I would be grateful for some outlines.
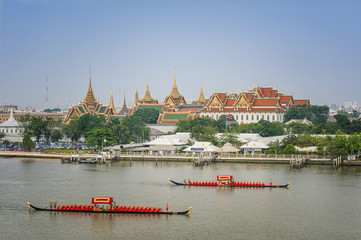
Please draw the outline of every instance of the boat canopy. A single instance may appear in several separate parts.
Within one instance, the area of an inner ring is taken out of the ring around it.
[[[231,181],[233,178],[233,176],[229,175],[220,175],[222,176],[217,176],[217,181]]]
[[[98,197],[96,198],[92,198],[92,204],[112,204],[113,200],[113,198],[111,197]]]

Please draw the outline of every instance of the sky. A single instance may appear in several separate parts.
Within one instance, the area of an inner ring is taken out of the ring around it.
[[[109,104],[111,90],[117,107],[123,104],[124,93],[128,104],[133,104],[136,90],[143,98],[148,80],[151,96],[161,102],[171,92],[175,71],[179,91],[188,101],[197,99],[202,85],[206,98],[210,97],[213,91],[238,93],[257,86],[271,86],[294,96],[295,99],[310,99],[311,104],[323,105],[336,104],[342,105],[344,100],[358,101],[361,106],[361,1],[355,0],[336,1],[330,0],[295,1],[283,0],[196,0],[163,0],[60,0],[5,0],[1,2],[0,45],[0,105],[13,104],[23,108],[66,108],[81,101],[85,98],[89,82],[89,72],[91,67],[92,86],[96,98],[104,104]],[[48,101],[46,101],[46,86],[48,86]]]

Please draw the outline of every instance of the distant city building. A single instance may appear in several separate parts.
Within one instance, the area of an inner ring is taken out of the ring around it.
[[[330,109],[335,110],[337,110],[337,105],[335,104],[331,104],[330,107]]]
[[[351,101],[345,100],[344,103],[344,107],[347,109],[356,109],[358,108],[358,104],[357,101]]]
[[[28,115],[31,117],[40,117],[43,119],[49,118],[55,120],[53,121],[58,121],[60,118],[61,120],[67,115],[63,113],[57,113],[37,112],[19,111],[13,113],[13,116],[16,121],[20,121],[23,118]],[[6,114],[0,114],[0,123],[2,123],[6,121],[10,118],[10,114],[8,113]]]
[[[10,113],[11,109],[16,110],[18,110],[18,106],[14,105],[3,105],[1,106],[0,107],[0,113]]]

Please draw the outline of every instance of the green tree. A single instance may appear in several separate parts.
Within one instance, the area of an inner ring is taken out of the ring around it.
[[[347,115],[342,114],[338,114],[333,117],[336,119],[336,124],[339,130],[343,131],[341,132],[349,133],[351,129],[351,123],[347,116]]]
[[[272,122],[264,120],[260,120],[259,123],[261,125],[260,134],[263,137],[278,136],[285,135],[284,124],[280,122]]]
[[[284,122],[288,122],[289,120],[296,119],[305,119],[311,120],[312,118],[312,113],[309,105],[301,105],[303,106],[298,105],[296,106],[294,106],[288,109],[284,115]]]
[[[237,135],[234,133],[224,133],[220,136],[219,141],[219,143],[223,146],[224,144],[228,142],[235,146],[240,145],[240,143],[237,138]]]
[[[312,113],[312,120],[311,120],[313,124],[318,125],[322,123],[326,123],[329,116],[329,107],[325,105],[324,106],[312,105],[310,108],[310,109]]]
[[[238,133],[260,133],[262,129],[262,125],[259,123],[251,123],[247,124],[242,124],[238,126]]]
[[[292,122],[286,126],[287,128],[288,133],[297,134],[301,134],[310,133],[310,134],[315,132],[314,126],[310,124],[310,125],[302,123],[296,122]]]
[[[159,116],[160,111],[152,108],[143,108],[145,109],[140,109],[136,111],[135,112],[133,115],[141,119],[144,123],[149,124],[156,124]]]
[[[282,153],[287,154],[293,154],[297,153],[297,151],[294,145],[290,144],[288,144],[282,151]]]
[[[120,124],[113,125],[111,129],[112,129],[114,136],[117,142],[117,144],[127,144],[131,142],[131,136],[130,132],[128,128],[122,124],[118,123]]]
[[[35,145],[33,141],[31,139],[29,134],[25,134],[23,138],[22,147],[23,148],[28,151],[30,151],[34,149],[35,149]]]
[[[327,106],[322,106],[314,105],[310,106],[306,105],[301,105],[303,106],[297,105],[299,106],[294,106],[288,109],[284,115],[284,122],[286,122],[293,119],[305,119],[305,118],[313,122],[313,124],[318,125],[322,123],[326,124],[329,114],[329,107]]]
[[[361,133],[361,121],[360,119],[358,120],[354,120],[351,122],[350,129],[350,133]]]
[[[81,136],[86,137],[86,134],[91,130],[94,128],[104,127],[106,124],[106,119],[104,115],[96,115],[84,114],[86,115],[82,115],[79,119],[78,128],[81,135]]]
[[[122,124],[128,129],[131,136],[132,141],[135,142],[142,142],[140,141],[145,140],[149,139],[150,128],[146,126],[146,125],[140,118],[133,115],[125,117],[122,121]]]
[[[103,145],[110,146],[115,145],[117,142],[111,129],[103,127],[98,127],[100,128],[94,128],[89,131],[86,135],[86,140],[88,145],[91,146],[95,147],[97,149],[101,149]]]
[[[348,137],[345,146],[346,150],[348,154],[356,154],[361,151],[361,139],[359,135],[355,133],[354,134]]]
[[[266,151],[269,153],[275,154],[279,153],[282,148],[282,145],[280,141],[278,139],[277,141],[273,141],[268,144],[269,149]]]
[[[57,129],[53,129],[51,132],[51,134],[50,138],[52,142],[57,142],[64,137],[63,136],[63,135],[61,131]]]
[[[71,139],[72,142],[78,142],[81,137],[81,133],[79,129],[79,118],[75,117],[71,119],[68,124],[64,125],[63,124],[62,130],[63,134],[67,137]]]

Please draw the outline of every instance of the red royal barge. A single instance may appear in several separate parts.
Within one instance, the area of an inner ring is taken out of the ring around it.
[[[111,197],[100,197],[96,198],[92,198],[92,205],[67,205],[57,206],[56,202],[50,202],[50,206],[45,208],[34,207],[31,203],[27,202],[29,209],[32,208],[36,210],[42,211],[63,212],[76,212],[99,213],[111,213],[118,214],[122,213],[131,214],[155,214],[178,215],[185,215],[190,213],[192,207],[185,211],[178,212],[172,211],[168,211],[168,209],[165,211],[160,208],[149,207],[129,206],[122,206],[114,205],[113,198]]]
[[[200,186],[221,187],[243,187],[264,188],[289,188],[290,182],[284,185],[277,185],[273,184],[270,180],[270,184],[266,184],[263,182],[239,182],[234,180],[233,176],[229,175],[224,175],[220,176],[217,176],[217,181],[209,181],[203,182],[199,181],[190,181],[190,179],[189,178],[187,182],[185,179],[183,183],[177,182],[174,181],[169,178],[168,178],[170,182],[177,185],[190,186]]]

